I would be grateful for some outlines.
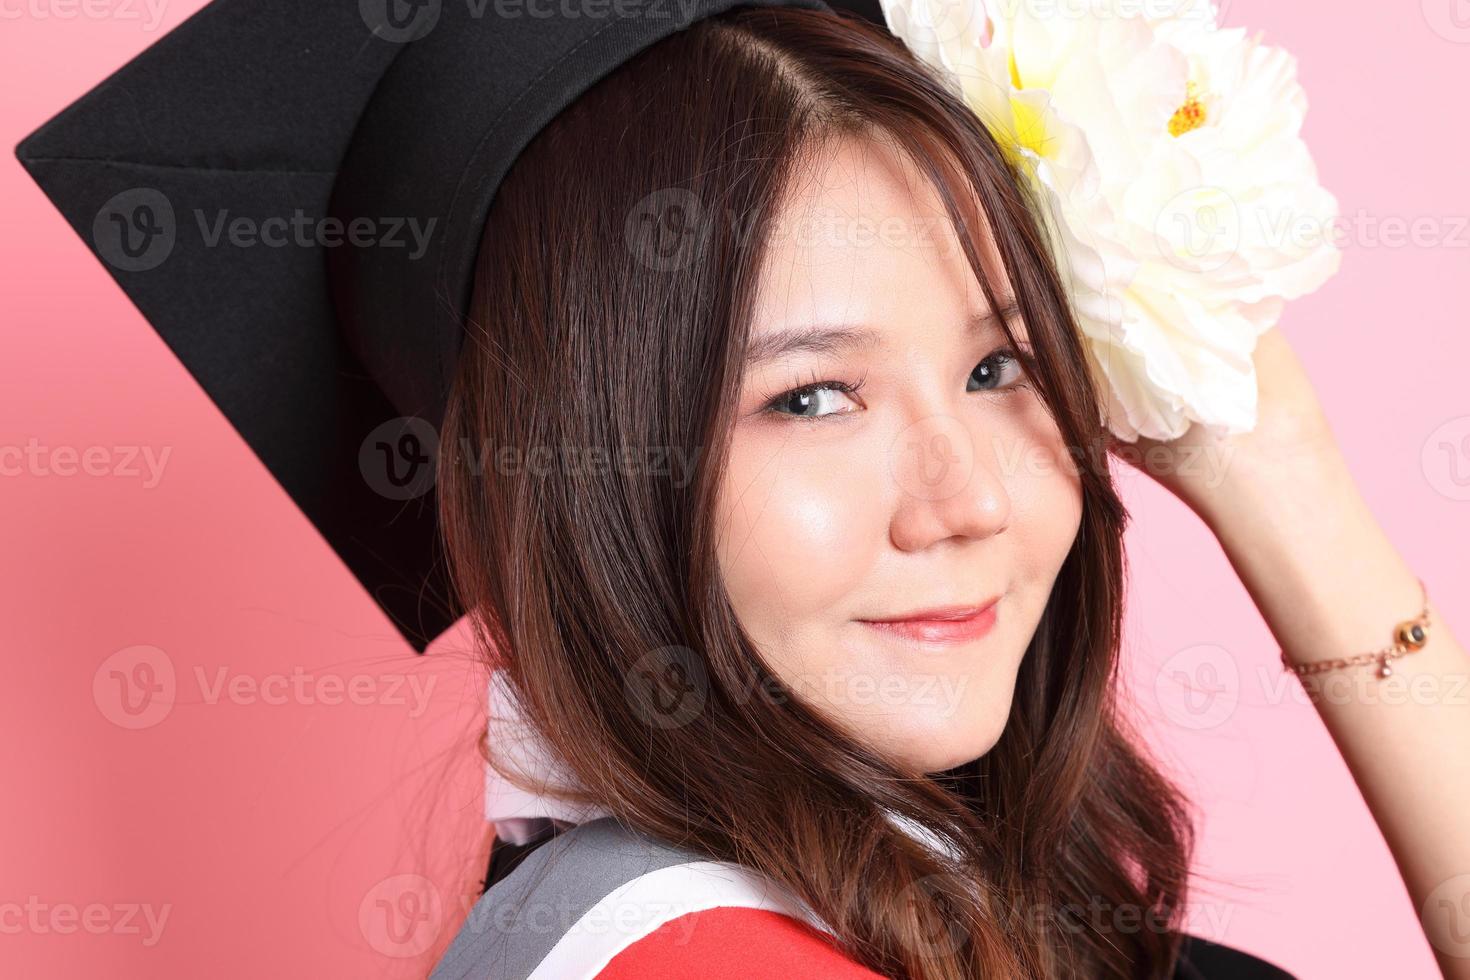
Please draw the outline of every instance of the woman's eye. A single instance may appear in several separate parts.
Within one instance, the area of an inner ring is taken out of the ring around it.
[[[1021,382],[1025,375],[1024,366],[1014,350],[1005,347],[989,355],[978,364],[968,379],[967,391],[1003,390],[1010,387],[1025,387]]]
[[[857,390],[856,386],[834,381],[813,384],[795,389],[778,396],[768,404],[770,411],[802,418],[818,418],[848,411],[841,408],[842,401],[852,401],[851,395]]]
[[[769,400],[764,407],[765,411],[794,418],[812,420],[853,413],[859,406],[855,396],[864,385],[832,380],[814,382],[785,392]],[[1022,358],[1011,348],[1002,348],[991,353],[978,364],[967,380],[966,392],[1027,388],[1025,365]]]

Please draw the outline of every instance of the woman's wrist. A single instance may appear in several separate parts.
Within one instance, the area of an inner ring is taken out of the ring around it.
[[[1229,462],[1221,482],[1193,505],[1213,532],[1289,659],[1298,663],[1332,659],[1383,647],[1394,624],[1415,614],[1420,607],[1419,580],[1390,541],[1363,498],[1343,457],[1334,449],[1284,459],[1263,460],[1242,452]]]
[[[1244,541],[1269,529],[1277,532],[1286,527],[1295,535],[1311,534],[1315,529],[1357,509],[1362,500],[1348,466],[1334,444],[1283,454],[1265,455],[1246,445],[1231,445],[1216,454],[1215,470],[1208,481],[1197,481],[1185,501],[1220,540]]]

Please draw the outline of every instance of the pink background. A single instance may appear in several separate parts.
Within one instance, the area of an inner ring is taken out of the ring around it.
[[[248,976],[422,976],[455,926],[455,909],[483,867],[479,854],[481,773],[473,748],[484,688],[459,631],[417,659],[12,158],[20,138],[201,6],[200,0],[164,0],[156,26],[145,4],[108,0],[93,17],[66,0],[0,1],[3,329],[0,333],[0,447],[105,448],[108,475],[63,475],[28,467],[0,475],[0,616],[6,678],[0,687],[0,975],[88,976]],[[1463,291],[1470,265],[1464,93],[1470,92],[1470,6],[1463,0],[1376,4],[1232,0],[1225,23],[1249,25],[1295,53],[1312,103],[1305,132],[1345,218],[1430,220],[1435,244],[1389,243],[1364,230],[1350,237],[1339,277],[1289,310],[1284,327],[1304,357],[1369,503],[1447,612],[1463,608],[1470,523],[1470,403],[1463,377],[1470,350]],[[1130,682],[1154,745],[1199,803],[1204,834],[1200,868],[1216,882],[1198,895],[1195,930],[1258,953],[1307,978],[1438,975],[1387,849],[1315,712],[1278,675],[1272,638],[1203,525],[1146,479],[1126,471],[1133,580],[1127,648]],[[111,694],[107,671],[141,661],[178,685],[173,709],[135,730]],[[219,672],[245,686],[302,675],[308,695],[212,694]],[[119,446],[167,456],[158,482],[127,472]],[[169,917],[152,937],[142,907]],[[431,696],[417,705],[408,681]]]

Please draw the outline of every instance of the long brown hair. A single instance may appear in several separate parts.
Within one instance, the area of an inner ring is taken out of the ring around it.
[[[503,183],[484,231],[470,331],[441,437],[441,516],[454,579],[485,656],[504,672],[525,713],[593,801],[636,829],[775,878],[830,925],[852,958],[889,977],[1164,978],[1174,971],[1193,837],[1184,800],[1135,747],[1114,703],[1124,590],[1124,508],[1111,481],[1096,389],[1025,178],[973,112],[891,35],[847,13],[788,8],[737,8],[676,33],[621,65],[542,130]],[[941,774],[904,773],[783,689],[740,626],[720,581],[713,519],[757,281],[762,236],[805,153],[840,134],[894,139],[936,185],[984,294],[999,309],[976,244],[986,221],[1028,328],[1035,387],[1075,452],[1084,495],[1081,525],[1024,659],[1003,737],[985,756]],[[919,823],[960,854],[952,861],[897,828],[884,811]],[[690,702],[674,723],[650,710]]]

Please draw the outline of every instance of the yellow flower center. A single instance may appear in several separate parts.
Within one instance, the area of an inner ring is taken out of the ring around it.
[[[1205,109],[1199,98],[1198,90],[1194,80],[1187,81],[1186,99],[1182,106],[1174,112],[1168,123],[1168,130],[1172,136],[1178,137],[1203,126],[1206,120]]]
[[[1028,149],[1040,156],[1044,156],[1048,140],[1045,121],[1041,112],[1028,101],[1016,96],[1024,87],[1014,50],[1008,53],[1008,66],[1012,91],[1010,102],[1011,116],[1014,129],[1014,143],[1009,133],[1001,137],[1002,147],[1016,164],[1019,160],[1019,150]]]
[[[1028,102],[1013,98],[1011,105],[1013,122],[1018,146],[1030,150],[1039,156],[1046,156],[1048,137],[1045,119],[1042,113]]]

